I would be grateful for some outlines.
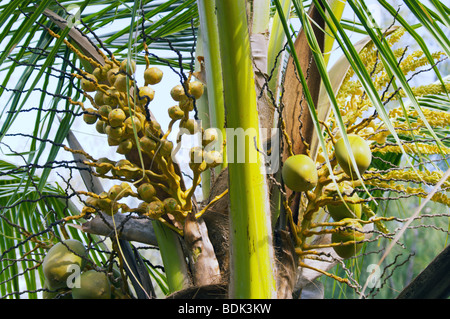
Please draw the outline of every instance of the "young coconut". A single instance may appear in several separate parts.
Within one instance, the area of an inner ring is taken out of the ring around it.
[[[100,106],[104,104],[103,93],[102,91],[98,90],[94,96],[94,101],[97,106]]]
[[[79,240],[69,239],[58,243],[51,248],[47,253],[42,264],[45,279],[50,290],[55,290],[67,287],[67,280],[70,275],[74,273],[70,270],[70,266],[78,267],[80,271],[84,268],[85,262],[84,257],[86,250],[84,246]]]
[[[111,288],[110,283],[107,276],[104,272],[99,272],[95,270],[89,270],[82,273],[79,278],[81,284],[72,288],[72,295],[73,299],[111,299]]]
[[[146,206],[146,214],[150,217],[156,219],[160,217],[164,214],[164,206],[162,202],[158,200],[155,200],[151,202]]]
[[[53,289],[50,289],[46,280],[44,282],[42,294],[42,298],[45,299],[72,299],[72,295],[70,290],[54,291],[51,290]]]
[[[149,203],[153,200],[155,195],[156,195],[156,191],[154,187],[149,183],[144,183],[139,186],[137,190],[139,197],[139,198],[148,203]]]
[[[91,74],[86,74],[81,81],[81,89],[87,92],[93,92],[96,90],[96,86],[97,80],[95,76]]]
[[[348,140],[350,144],[351,150],[355,159],[358,170],[360,174],[363,174],[371,164],[372,154],[368,143],[361,137],[357,135],[353,134],[348,134]],[[346,148],[345,143],[343,137],[336,142],[335,147],[335,152],[336,158],[343,171],[351,178],[356,179],[357,175],[353,167],[349,153],[348,149]]]
[[[96,123],[96,131],[101,134],[105,134],[105,130],[106,126],[104,121],[102,120],[98,120]]]
[[[346,223],[345,226],[341,226],[334,228],[338,231],[332,233],[332,243],[341,243],[343,245],[333,246],[334,251],[341,257],[345,259],[351,257],[355,255],[359,252],[362,247],[362,243],[356,243],[364,240],[364,233],[361,232],[363,229],[362,225],[357,221],[350,218],[345,218],[340,221]]]
[[[219,139],[219,130],[215,128],[206,128],[208,129],[204,130],[202,138],[202,145],[206,148],[212,147]]]
[[[107,125],[105,128],[105,132],[108,136],[112,138],[112,139],[119,140],[121,139],[124,133],[124,130],[123,126],[111,127],[113,126]]]
[[[297,192],[306,191],[313,189],[317,185],[318,179],[318,175],[317,170],[315,164],[309,156],[301,154],[289,157],[283,164],[282,173],[282,177],[285,184],[288,188],[292,190]]]
[[[222,154],[219,151],[213,150],[209,151],[206,151],[204,154],[205,161],[208,166],[212,168],[213,168],[223,163],[223,158]]]
[[[136,62],[133,60],[132,59],[129,65],[127,59],[125,59],[121,62],[120,67],[120,71],[129,73],[130,74],[134,74],[136,70]],[[128,68],[128,72],[127,70]]]
[[[178,102],[185,98],[186,98],[185,91],[184,87],[180,84],[178,84],[171,89],[170,94],[173,100],[177,101]]]
[[[114,185],[109,189],[108,194],[108,198],[111,200],[119,200],[123,197],[124,193],[124,191],[121,185]]]
[[[106,73],[103,73],[103,71],[101,67],[96,67],[92,73],[96,78],[99,82],[104,81],[106,78]]]
[[[200,164],[204,159],[205,151],[204,153],[203,147],[199,146],[195,146],[191,148],[190,153],[190,163],[195,163]]]
[[[179,107],[184,113],[189,112],[194,110],[194,104],[192,99],[190,98],[184,98],[179,101]]]
[[[124,155],[129,153],[132,149],[133,148],[133,144],[132,140],[128,138],[120,142],[116,151],[117,153],[122,154]]]
[[[345,218],[353,218],[360,219],[362,214],[362,205],[359,203],[353,203],[346,201],[344,204],[341,200],[337,205],[332,204],[327,204],[327,208],[330,215],[334,221],[339,221]],[[345,196],[347,195],[342,194],[344,200],[350,198],[351,201],[357,201],[361,199],[356,192],[351,197]],[[337,192],[335,196],[338,196]]]
[[[172,198],[170,197],[163,200],[163,208],[166,213],[171,213],[177,210],[180,210],[180,206],[175,198]]]
[[[173,149],[173,144],[171,141],[164,139],[160,141],[159,150],[160,155],[164,157],[170,157]]]
[[[117,139],[110,136],[108,136],[107,141],[108,145],[111,146],[118,146],[120,143],[120,139]]]
[[[113,206],[112,200],[108,198],[108,193],[104,192],[102,192],[97,200],[97,207],[101,210],[106,214],[110,216],[112,216],[118,212],[119,206],[115,202]]]
[[[149,137],[152,137],[157,138],[161,136],[162,132],[161,126],[160,125],[157,121],[153,120],[149,122],[147,122],[145,123],[144,128],[144,134]]]
[[[125,133],[129,134],[133,134],[133,129],[135,129],[138,134],[141,131],[142,127],[142,123],[140,119],[136,116],[133,115],[129,117],[124,121]]]
[[[143,151],[147,153],[151,153],[151,151],[154,151],[157,147],[157,142],[147,136],[143,136],[140,140],[140,145]]]
[[[184,112],[178,105],[174,105],[168,109],[168,113],[169,117],[173,120],[179,120],[183,118],[184,116]]]
[[[130,180],[139,176],[140,176],[140,168],[133,164],[128,160],[124,159],[117,161],[115,169],[113,170],[113,174],[125,177],[126,179]]]
[[[189,166],[193,172],[200,172],[205,171],[208,165],[206,162],[204,157],[205,153],[203,149],[203,147],[197,146],[191,148],[190,153],[190,159]]]
[[[113,86],[116,80],[117,76],[119,73],[119,68],[111,68],[107,73],[107,79],[110,85]]]
[[[92,108],[88,108],[83,115],[83,118],[84,122],[90,125],[95,124],[97,120],[98,116],[97,117],[97,112]]]
[[[103,157],[97,160],[96,164],[98,164],[101,166],[96,166],[96,172],[101,175],[107,174],[115,164],[115,162],[108,159],[109,158]]]
[[[197,122],[193,119],[189,119],[185,120],[184,119],[180,121],[179,127],[185,129],[184,131],[190,135],[192,135],[198,132],[199,130],[199,126]]]
[[[144,106],[151,102],[154,99],[155,93],[154,89],[150,87],[146,86],[143,86],[139,88],[138,93],[136,100],[136,104],[140,106]]]
[[[117,109],[113,109],[109,114],[108,116],[109,124],[113,127],[117,127],[122,126],[126,118],[126,114],[125,113],[122,109],[118,108]]]
[[[110,106],[112,108],[118,107],[117,106],[119,102],[119,92],[115,89],[110,89],[106,91],[106,94],[104,94],[103,99],[105,104]]]
[[[100,106],[98,110],[98,114],[107,119],[108,119],[108,116],[112,109],[113,108],[109,105],[105,105],[107,104]]]
[[[132,81],[129,79],[127,75],[123,74],[118,74],[114,83],[114,87],[118,90],[117,91],[124,93],[127,92],[127,89],[130,89],[132,85]]]
[[[151,84],[152,85],[159,83],[162,79],[163,75],[163,72],[157,67],[149,67],[144,71],[144,75],[145,85]]]
[[[189,94],[191,94],[196,99],[198,99],[203,95],[204,91],[204,86],[202,82],[198,81],[193,81],[189,83]]]

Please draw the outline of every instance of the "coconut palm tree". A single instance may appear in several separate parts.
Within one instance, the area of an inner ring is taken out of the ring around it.
[[[2,160],[0,287],[2,298],[99,297],[98,291],[82,293],[69,284],[66,270],[62,288],[48,274],[63,260],[52,257],[58,248],[68,258],[80,257],[79,272],[70,277],[83,286],[83,276],[92,270],[106,275],[111,286],[110,298],[299,298],[333,296],[337,284],[345,293],[339,297],[368,297],[378,294],[397,268],[412,260],[413,255],[435,257],[438,251],[408,246],[408,231],[434,231],[440,242],[432,249],[443,248],[442,236],[448,235],[448,133],[450,104],[447,59],[450,53],[448,6],[442,0],[389,2],[385,1],[300,0],[70,1],[1,1],[0,95],[3,102],[1,129]],[[71,238],[83,243],[87,253],[74,252],[66,242]],[[446,297],[447,283],[442,280],[434,297]],[[148,247],[157,249],[158,267],[147,254]],[[404,262],[399,261],[398,245],[409,252]],[[395,283],[398,291],[406,287],[409,281]],[[431,261],[427,258],[420,269],[413,271],[415,275]],[[398,209],[397,204],[416,207]],[[435,211],[423,213],[431,204]]]

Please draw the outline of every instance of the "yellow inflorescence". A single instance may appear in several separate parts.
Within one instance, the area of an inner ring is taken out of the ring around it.
[[[443,176],[443,172],[439,171],[434,171],[430,172],[426,171],[422,171],[407,169],[402,169],[398,170],[393,170],[383,174],[377,173],[372,173],[369,171],[365,176],[366,179],[379,179],[389,181],[393,180],[398,182],[403,181],[420,183],[424,182],[428,184],[436,184],[441,180]],[[450,187],[450,182],[444,182],[443,187]]]
[[[439,154],[450,154],[450,148],[422,143],[408,143],[403,145],[403,150],[408,154],[428,155]],[[401,154],[402,150],[400,146],[396,145],[385,145],[382,147],[377,149],[376,151],[382,154],[392,153],[396,153]]]

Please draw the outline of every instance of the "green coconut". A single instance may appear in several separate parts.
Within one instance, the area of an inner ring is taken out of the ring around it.
[[[369,144],[361,137],[357,135],[353,134],[349,134],[348,139],[356,164],[359,173],[363,174],[371,164],[372,156]],[[345,145],[345,141],[341,138],[336,142],[335,147],[335,152],[336,158],[343,171],[350,177],[354,179],[358,177],[353,167],[351,160],[349,151]]]
[[[82,256],[87,252],[84,246],[79,240],[69,239],[55,245],[47,252],[42,265],[45,278],[49,289],[54,290],[67,287],[67,280],[69,276],[73,274],[73,272],[70,267],[79,267],[80,272],[84,268],[85,262]]]
[[[148,84],[149,84],[153,85],[158,83],[162,80],[163,74],[163,72],[157,67],[148,67],[144,72],[144,78],[146,86]]]
[[[144,183],[140,185],[137,190],[139,197],[139,198],[148,203],[150,203],[153,199],[156,194],[156,191],[154,187],[149,183]]]
[[[283,164],[282,173],[282,177],[285,184],[288,188],[294,191],[298,192],[303,191],[307,191],[313,189],[317,185],[318,181],[318,175],[317,170],[315,164],[309,156],[301,154],[289,157]]]
[[[361,250],[363,243],[356,243],[361,241],[365,239],[364,233],[361,232],[363,229],[362,225],[357,221],[350,218],[345,218],[340,221],[346,223],[345,226],[340,226],[336,228],[337,231],[332,234],[332,243],[340,243],[343,245],[333,246],[334,251],[341,257],[345,259],[354,256]]]
[[[104,272],[99,272],[94,270],[91,270],[84,272],[80,275],[80,279],[79,286],[73,287],[72,291],[72,295],[73,299],[111,299],[111,286],[107,276]]]
[[[331,204],[327,205],[327,208],[330,215],[335,221],[339,221],[345,218],[353,218],[360,219],[362,214],[362,205],[359,203],[353,203],[346,201],[344,204],[341,200],[337,205]],[[344,200],[347,199],[351,199],[351,201],[356,201],[360,200],[359,195],[355,193],[350,197],[343,195]]]
[[[189,83],[189,93],[196,99],[198,99],[203,95],[204,91],[204,84],[199,81],[193,81]]]

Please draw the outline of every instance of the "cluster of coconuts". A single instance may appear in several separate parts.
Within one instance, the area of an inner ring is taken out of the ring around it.
[[[137,189],[137,196],[141,201],[137,210],[141,213],[154,219],[158,219],[160,217],[165,214],[171,214],[173,215],[180,211],[181,207],[179,203],[175,198],[169,197],[161,201],[157,196],[157,192],[153,185],[149,183],[142,183]]]
[[[343,258],[348,258],[356,254],[361,248],[361,243],[357,244],[355,243],[364,239],[364,234],[358,230],[362,230],[362,225],[356,220],[361,218],[362,207],[360,203],[356,203],[360,198],[355,192],[351,197],[343,196],[345,202],[339,202],[327,205],[328,212],[335,222],[344,222],[347,227],[336,227],[335,231],[332,235],[332,243],[342,243],[342,245],[334,246],[336,253]],[[282,172],[282,178],[285,185],[294,192],[303,192],[311,190],[317,186],[318,180],[318,173],[314,161],[307,155],[300,154],[291,156],[283,163]],[[357,135],[353,134],[349,134],[348,139],[352,153],[354,157],[359,174],[363,174],[367,170],[371,163],[372,155],[369,145],[364,139]],[[346,146],[343,137],[335,143],[334,150],[337,162],[345,174],[352,179],[357,179],[357,174],[352,164],[349,151]]]
[[[361,198],[355,193],[349,198],[350,202],[340,203],[336,205],[326,205],[330,215],[335,221],[343,222],[347,223],[345,227],[335,227],[336,232],[332,233],[332,243],[342,243],[342,245],[332,247],[341,258],[348,258],[357,254],[362,247],[362,243],[357,243],[364,240],[364,232],[362,234],[363,226],[356,220],[361,218],[362,210],[362,205],[356,201]],[[354,134],[349,134],[348,139],[356,164],[359,174],[363,174],[367,170],[371,163],[372,155],[369,145],[362,137]],[[335,143],[335,152],[336,158],[340,166],[346,175],[353,179],[357,179],[357,174],[352,164],[349,152],[342,137]],[[344,200],[348,197],[345,195]],[[350,201],[356,202],[352,203]]]
[[[110,188],[108,192],[103,192],[98,195],[98,197],[88,197],[86,201],[86,205],[100,210],[106,214],[111,216],[117,213],[120,208],[119,200],[124,197],[130,196],[134,195],[131,186],[125,182],[120,183],[122,184],[114,185]]]
[[[68,239],[54,245],[47,253],[42,264],[45,279],[43,297],[45,299],[54,299],[58,294],[58,290],[69,290],[69,285],[68,281],[77,282],[71,289],[70,293],[65,294],[65,297],[71,297],[74,299],[111,299],[112,295],[110,282],[105,272],[89,269],[85,269],[87,252],[84,246],[80,241],[72,239]],[[74,271],[79,271],[78,277],[74,278],[70,278]]]
[[[86,92],[95,92],[94,99],[96,109],[88,108],[82,117],[87,124],[96,125],[96,130],[101,134],[106,134],[108,137],[108,144],[111,146],[117,146],[117,153],[122,154],[127,154],[136,146],[135,135],[135,131],[140,138],[154,139],[156,145],[162,130],[156,121],[147,122],[145,114],[145,106],[153,100],[155,95],[155,90],[150,86],[159,83],[162,79],[163,73],[158,67],[150,67],[145,70],[144,75],[145,85],[137,87],[131,77],[135,72],[136,68],[136,63],[132,60],[129,64],[126,58],[121,63],[119,67],[112,67],[112,64],[106,64],[102,67],[96,68],[93,72],[81,80],[81,88]],[[95,83],[107,83],[107,89],[106,91],[99,88]],[[129,95],[135,107],[129,107],[127,101]]]
[[[125,59],[119,67],[113,68],[110,63],[101,68],[96,68],[94,72],[81,81],[81,88],[87,92],[95,92],[94,100],[97,110],[88,109],[83,118],[87,124],[96,125],[96,130],[102,134],[107,134],[109,146],[117,146],[117,153],[125,155],[136,146],[135,132],[139,140],[140,150],[151,157],[156,156],[168,157],[172,155],[173,143],[165,138],[161,138],[162,131],[158,121],[148,121],[144,107],[154,99],[155,91],[149,85],[158,84],[162,79],[163,73],[158,67],[150,67],[145,70],[144,75],[145,85],[136,89],[136,85],[128,74],[135,74],[136,62],[128,63]],[[88,197],[86,203],[89,207],[94,207],[112,216],[120,209],[119,199],[128,196],[133,196],[142,200],[136,211],[157,218],[166,213],[172,213],[181,209],[177,200],[173,198],[167,198],[162,201],[157,198],[155,188],[149,183],[140,184],[135,193],[127,183],[111,186],[110,191],[101,193],[96,197]],[[194,134],[198,131],[197,122],[189,118],[189,112],[194,110],[194,101],[200,98],[204,92],[204,84],[199,81],[187,81],[184,85],[180,84],[173,87],[170,92],[172,99],[178,103],[168,109],[169,116],[173,122],[179,121],[179,126],[183,133]],[[95,164],[95,169],[98,174],[105,176],[110,173],[114,177],[121,177],[129,181],[142,177],[142,170],[127,159],[116,161],[104,157],[98,159]],[[199,165],[193,164],[190,168],[202,171],[208,167],[215,167],[222,161],[221,154],[215,151],[204,152],[204,159]],[[216,138],[213,133],[201,130],[205,139],[204,147]],[[127,95],[127,89],[134,105],[132,116],[127,102],[119,103],[119,100],[126,101]],[[96,88],[95,82],[109,84],[107,92]]]

